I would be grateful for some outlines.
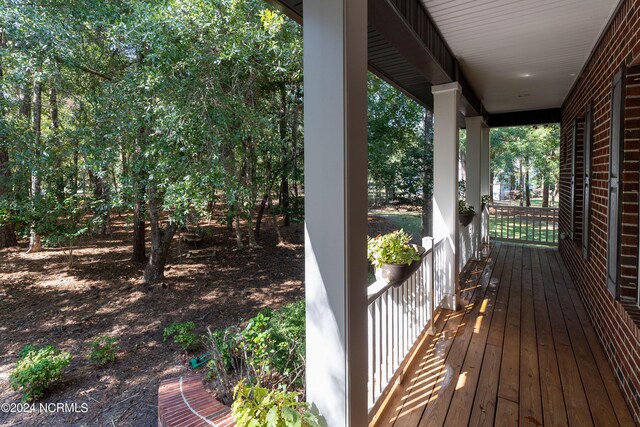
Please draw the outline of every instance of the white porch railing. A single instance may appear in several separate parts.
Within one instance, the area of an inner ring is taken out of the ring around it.
[[[491,239],[509,241],[523,243],[529,243],[547,245],[557,245],[559,236],[558,225],[558,208],[550,208],[507,206],[494,205],[489,208],[490,214],[490,233]]]
[[[421,265],[412,276],[398,287],[392,286],[385,282],[377,281],[368,287],[368,405],[371,413],[382,402],[394,383],[401,379],[409,356],[433,318],[435,312],[447,297],[447,289],[451,289],[451,284],[444,283],[445,269],[453,267],[446,260],[447,253],[446,240],[434,242],[432,237],[425,237],[422,243],[427,250],[421,261]],[[469,226],[458,228],[461,272],[468,261],[478,253],[486,234],[482,233],[482,229],[486,229],[487,214],[477,215]],[[481,233],[481,238],[476,238],[476,233]]]
[[[458,267],[460,272],[462,272],[469,261],[478,255],[480,248],[481,241],[482,221],[483,216],[481,211],[481,213],[475,215],[471,223],[466,226],[458,225],[459,241],[459,250]]]
[[[417,271],[401,285],[397,287],[378,281],[369,286],[368,291],[368,379],[368,405],[370,410],[387,390],[389,385],[401,375],[401,366],[429,322],[433,318],[434,306],[434,263],[432,238],[426,236],[423,240],[423,245],[427,250]]]

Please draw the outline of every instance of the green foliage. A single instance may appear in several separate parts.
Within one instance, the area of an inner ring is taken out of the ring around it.
[[[109,337],[103,336],[94,338],[91,342],[92,352],[91,350],[90,358],[94,363],[100,366],[103,366],[115,361],[117,357],[118,348],[118,339],[114,337]]]
[[[306,332],[305,311],[305,301],[301,300],[296,302],[286,305],[279,309],[272,312],[270,323],[272,339],[276,347],[272,360],[276,370],[285,377],[292,378],[304,369],[305,353],[305,336]]]
[[[463,215],[470,214],[475,214],[475,210],[473,206],[468,204],[463,200],[459,200],[458,209],[458,213]]]
[[[412,202],[422,198],[424,168],[430,162],[429,153],[425,148],[424,108],[395,88],[370,73],[368,83],[368,146],[369,184],[374,193],[385,191],[386,201],[405,199]]]
[[[63,352],[53,346],[37,347],[29,345],[23,348],[19,353],[17,365],[10,375],[10,383],[13,389],[22,391],[22,401],[29,401],[41,397],[48,388],[62,377],[64,369],[69,365],[72,355],[68,352]]]
[[[251,365],[255,366],[257,371],[269,372],[272,364],[272,357],[276,350],[272,337],[272,331],[270,327],[270,322],[271,318],[269,312],[262,312],[249,320],[246,326],[240,334],[240,344],[242,348],[248,355],[248,361]]]
[[[528,126],[491,129],[491,151],[490,156],[492,176],[501,181],[508,181],[512,190],[524,190],[526,186],[534,183],[541,187],[546,186],[550,190],[557,186],[559,169],[559,151],[560,131],[558,125],[547,125],[543,126]],[[531,183],[526,183],[524,177],[528,171],[530,175]]]
[[[11,221],[23,236],[33,224],[48,245],[69,248],[81,233],[105,229],[111,211],[129,212],[138,200],[147,204],[152,198],[173,222],[183,225],[190,214],[208,215],[208,203],[221,194],[222,205],[242,220],[255,214],[256,197],[274,193],[281,178],[299,186],[303,179],[302,28],[262,0],[179,1],[170,0],[161,2],[66,2],[50,7],[40,2],[11,1],[0,7],[0,22],[12,24],[2,25],[0,97],[0,139],[8,154],[10,179],[0,181],[0,223]],[[29,99],[36,81],[43,87],[42,122],[38,138],[33,128],[34,106],[21,98]],[[81,222],[73,221],[75,214],[58,210],[70,196],[76,199],[71,205],[84,208]],[[293,221],[301,221],[301,200],[293,200],[290,206]],[[42,196],[29,195],[31,177],[39,177]],[[52,113],[51,89],[57,89],[57,115]],[[68,219],[76,228],[61,223]],[[24,115],[21,106],[32,111]]]
[[[227,403],[231,401],[232,389],[240,378],[245,378],[252,384],[269,385],[284,389],[302,387],[305,361],[305,308],[304,301],[298,301],[276,310],[265,310],[249,320],[244,328],[234,326],[208,333],[208,346],[211,359],[208,363],[208,378],[215,382],[215,386],[219,393],[219,398]]]
[[[368,237],[368,259],[372,262],[374,266],[378,267],[383,264],[410,264],[415,261],[419,261],[420,257],[416,248],[410,244],[411,236],[401,229],[384,235],[380,235],[374,238]]]
[[[488,195],[482,195],[481,200],[481,202],[485,204],[489,204],[491,201],[491,196],[487,194]]]
[[[238,425],[249,427],[310,427],[319,426],[318,418],[311,410],[310,406],[305,402],[301,402],[299,393],[276,390],[269,390],[263,387],[247,385],[241,380],[234,389],[234,402],[231,408],[234,417]]]
[[[193,333],[196,326],[194,322],[190,321],[188,322],[178,323],[174,323],[167,327],[163,331],[163,341],[165,341],[172,337],[175,344],[179,346],[182,350],[189,351],[195,350],[200,347],[202,342],[200,338]]]

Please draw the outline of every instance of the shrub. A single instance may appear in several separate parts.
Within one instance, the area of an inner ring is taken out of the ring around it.
[[[310,427],[319,426],[318,419],[312,412],[308,404],[299,400],[299,393],[279,390],[269,390],[265,388],[246,385],[242,379],[234,389],[234,402],[231,408],[237,424],[242,426],[253,427],[261,427],[265,426],[274,427]]]
[[[175,344],[179,346],[183,350],[188,351],[192,351],[201,346],[201,339],[199,338],[192,332],[196,327],[194,322],[186,322],[182,323],[174,323],[163,330],[163,342],[172,337]]]
[[[251,384],[259,384],[265,386],[278,386],[285,390],[302,386],[305,361],[305,308],[304,301],[298,301],[273,311],[267,309],[250,319],[244,329],[234,326],[222,330],[208,331],[208,348],[211,358],[207,365],[209,370],[207,375],[218,392],[218,398],[228,405],[232,400],[234,387],[240,378],[245,378]]]
[[[305,314],[305,300],[300,300],[273,311],[271,318],[272,337],[275,343],[278,348],[273,357],[273,362],[276,370],[283,375],[293,379],[294,382],[299,381],[299,385],[302,385],[302,373],[304,369],[305,357],[305,336],[306,331]]]
[[[91,350],[90,358],[94,363],[100,366],[103,366],[116,360],[118,348],[118,339],[114,337],[107,337],[103,336],[94,338],[91,342],[92,352]]]
[[[10,375],[10,384],[14,390],[21,390],[22,394],[22,401],[28,401],[41,397],[48,388],[54,383],[61,378],[64,370],[69,364],[71,360],[71,354],[67,352],[63,352],[51,345],[40,348],[29,345],[24,347],[19,353],[18,360],[16,367]]]

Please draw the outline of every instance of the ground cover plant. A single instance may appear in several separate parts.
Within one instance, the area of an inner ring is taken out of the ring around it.
[[[118,338],[102,336],[94,338],[91,342],[91,351],[90,358],[97,366],[103,366],[115,361],[117,357],[118,347]]]
[[[27,345],[21,349],[18,355],[18,360],[15,369],[11,372],[10,381],[12,388],[21,392],[23,402],[30,401],[42,397],[47,389],[62,378],[65,369],[71,361],[71,354],[68,352],[64,352],[52,345],[41,347],[31,345]]]
[[[179,323],[173,323],[163,330],[163,341],[166,341],[170,339],[184,351],[193,351],[201,346],[201,338],[196,335],[193,332],[196,327],[195,323],[191,321],[187,322]]]

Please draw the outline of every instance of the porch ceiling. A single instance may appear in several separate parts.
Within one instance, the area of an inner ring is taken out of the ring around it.
[[[560,107],[621,0],[369,0],[369,69],[426,106],[433,107],[431,86],[457,80],[462,88],[461,114],[469,115],[483,114],[491,127],[557,122],[561,114]],[[303,0],[267,0],[299,22],[303,22]]]
[[[496,113],[553,108],[561,105],[617,6],[620,0],[421,0],[459,62],[461,68],[489,113]]]

